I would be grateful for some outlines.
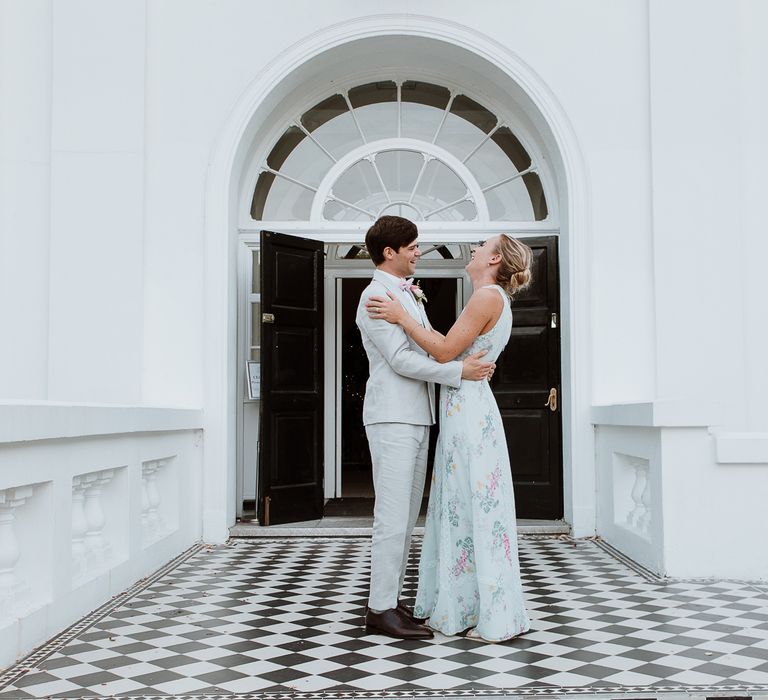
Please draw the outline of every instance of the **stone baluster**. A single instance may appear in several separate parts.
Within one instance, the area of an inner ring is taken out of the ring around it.
[[[82,477],[78,476],[73,478],[72,495],[72,541],[71,545],[72,557],[72,579],[78,579],[86,573],[87,567],[87,548],[85,540],[88,529],[88,525],[84,507],[86,485],[82,481]]]
[[[91,473],[81,477],[85,486],[85,497],[84,510],[87,526],[87,531],[85,537],[89,569],[99,568],[105,566],[109,560],[111,548],[103,533],[106,522],[102,499],[104,486],[114,477],[114,469],[110,469],[99,472]]]
[[[149,533],[149,520],[148,516],[149,508],[149,502],[147,478],[147,468],[149,463],[142,464],[141,485],[141,523],[143,539],[146,541]]]
[[[157,483],[157,474],[160,468],[160,461],[153,461],[148,463],[147,478],[147,491],[149,504],[148,515],[148,519],[152,533],[156,534],[160,528],[161,520],[159,510],[161,499]]]
[[[164,533],[166,524],[161,512],[162,500],[161,493],[158,483],[158,476],[168,460],[149,460],[142,465],[142,493],[146,495],[146,512],[142,510],[143,538],[146,545],[155,541]],[[141,505],[144,507],[144,500]]]
[[[628,463],[634,468],[635,476],[634,483],[631,491],[631,495],[633,506],[627,517],[627,524],[632,528],[640,531],[644,530],[643,524],[649,520],[650,514],[644,501],[644,495],[646,492],[650,493],[649,488],[648,470],[649,466],[647,461],[642,459],[630,458]]]
[[[26,486],[0,491],[0,618],[11,616],[20,599],[28,589],[27,585],[18,578],[16,567],[21,555],[21,550],[16,532],[15,521],[15,510],[21,507],[33,496],[34,490],[32,486]]]
[[[649,536],[650,534],[651,516],[652,511],[651,506],[651,485],[649,475],[648,465],[646,465],[646,473],[645,484],[641,498],[644,509],[637,526],[644,535]]]

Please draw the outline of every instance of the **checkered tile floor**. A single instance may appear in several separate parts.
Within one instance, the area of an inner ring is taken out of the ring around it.
[[[762,695],[768,691],[768,591],[748,583],[658,581],[620,560],[595,541],[533,536],[519,540],[526,596],[534,627],[530,635],[500,645],[438,635],[430,642],[412,642],[365,635],[361,622],[368,586],[369,540],[360,538],[238,540],[217,548],[197,547],[150,580],[135,587],[0,676],[0,698],[176,695],[181,696],[313,692],[320,697],[372,697],[385,688],[393,696],[533,694],[675,692]],[[415,542],[409,586],[413,594],[419,542]]]

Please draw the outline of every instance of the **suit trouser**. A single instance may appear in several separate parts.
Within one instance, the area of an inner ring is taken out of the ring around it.
[[[400,423],[380,423],[365,426],[372,459],[375,495],[374,518],[371,551],[371,578],[369,608],[376,611],[388,610],[395,607],[404,581],[410,546],[411,534],[419,513],[423,496],[429,440],[429,426]]]

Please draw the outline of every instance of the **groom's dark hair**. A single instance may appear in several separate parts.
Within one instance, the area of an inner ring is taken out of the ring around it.
[[[386,215],[378,218],[366,233],[365,244],[372,261],[377,266],[385,262],[384,249],[390,247],[396,251],[414,241],[418,236],[418,230],[416,224],[405,218],[397,216]]]

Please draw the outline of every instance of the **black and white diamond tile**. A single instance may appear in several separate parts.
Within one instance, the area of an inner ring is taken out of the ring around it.
[[[308,693],[307,697],[380,697],[385,689],[395,697],[467,695],[498,693],[536,695],[607,693],[728,693],[732,695],[764,695],[768,690],[768,592],[750,583],[660,581],[618,559],[594,541],[535,536],[520,538],[520,553],[526,598],[533,622],[532,633],[500,645],[438,635],[428,643],[365,635],[361,621],[368,590],[369,540],[355,538],[239,540],[218,548],[197,548],[142,586],[128,591],[110,608],[96,613],[0,676],[0,698],[139,696],[263,696]],[[419,543],[415,542],[408,584],[413,594]]]

